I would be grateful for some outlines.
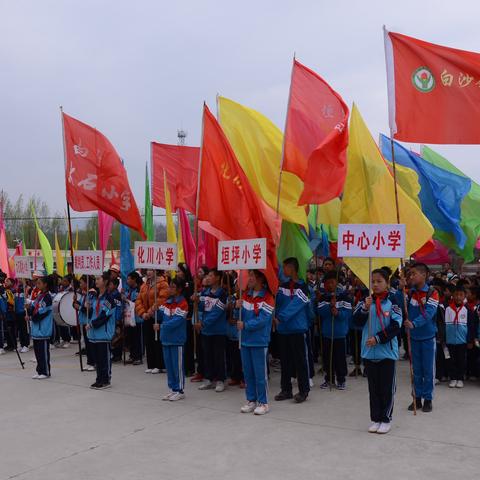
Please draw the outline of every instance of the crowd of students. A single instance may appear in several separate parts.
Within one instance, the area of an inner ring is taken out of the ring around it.
[[[96,371],[96,379],[90,388],[103,389],[111,387],[112,362],[124,361],[133,365],[146,365],[145,374],[167,373],[168,393],[162,400],[174,402],[185,398],[186,376],[203,391],[223,392],[227,386],[245,389],[246,402],[240,412],[264,415],[270,408],[268,381],[271,369],[280,371],[280,389],[274,400],[304,403],[314,385],[315,368],[325,376],[319,388],[345,390],[348,376],[368,377],[371,423],[368,432],[388,433],[391,425],[396,385],[396,364],[402,344],[405,359],[412,359],[414,402],[407,408],[431,412],[435,383],[447,381],[450,388],[462,388],[466,378],[475,379],[479,370],[479,326],[480,282],[477,277],[461,278],[447,268],[433,276],[422,263],[410,264],[402,274],[383,268],[372,271],[371,291],[342,264],[337,265],[331,257],[324,259],[322,266],[308,270],[306,282],[300,276],[297,258],[288,258],[283,263],[280,286],[273,296],[262,271],[250,270],[243,291],[236,272],[221,272],[202,265],[194,279],[186,264],[180,264],[175,274],[151,271],[130,273],[122,285],[118,265],[96,278],[44,276],[35,271],[34,281],[16,282],[0,274],[0,354],[19,349],[24,354],[33,342],[37,367],[33,378],[42,380],[51,377],[50,345],[66,348],[79,338],[77,328],[56,325],[53,316],[53,299],[56,292],[75,290],[73,307],[78,313],[87,371]],[[350,355],[353,367],[348,373],[347,360]],[[295,382],[299,390],[293,393]]]

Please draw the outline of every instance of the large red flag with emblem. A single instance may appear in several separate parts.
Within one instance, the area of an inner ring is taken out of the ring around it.
[[[267,268],[265,272],[269,286],[272,292],[276,292],[278,287],[276,247],[270,227],[263,217],[264,207],[252,189],[225,135],[217,121],[205,105],[203,116],[203,139],[198,217],[203,229],[224,240],[233,240],[255,238],[267,238]]]
[[[66,189],[67,201],[74,210],[79,211],[101,210],[116,219],[121,223],[139,232],[144,236],[140,214],[130,187],[125,169],[119,156],[110,142],[105,136],[95,129],[63,113],[66,162]]]
[[[343,189],[346,175],[346,151],[348,143],[348,121],[349,109],[339,94],[332,89],[319,75],[294,59],[291,82],[289,104],[285,134],[283,170],[296,174],[304,183],[304,189],[299,201],[299,205],[325,203],[340,195]]]
[[[394,138],[402,141],[420,143],[449,144],[480,144],[480,54],[433,44],[397,33],[385,31],[385,53],[386,57],[390,128]]]
[[[164,171],[165,171],[171,202],[172,211],[176,211],[179,208],[183,208],[191,213],[195,213],[198,177],[198,169],[200,149],[196,147],[161,144],[153,142],[151,144],[152,197],[153,203],[157,207],[165,208],[164,180]]]

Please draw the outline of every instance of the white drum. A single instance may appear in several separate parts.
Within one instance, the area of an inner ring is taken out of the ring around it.
[[[52,305],[53,309],[53,316],[56,324],[63,326],[77,326],[77,318],[75,309],[73,308],[74,292],[70,291],[65,292],[61,292],[55,295]]]

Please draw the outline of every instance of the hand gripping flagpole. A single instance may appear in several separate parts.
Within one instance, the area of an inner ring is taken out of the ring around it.
[[[77,293],[74,286],[74,280],[75,275],[74,266],[74,255],[73,240],[71,220],[70,207],[68,200],[68,196],[66,194],[67,212],[68,224],[68,228],[70,247],[71,258],[72,264],[72,285],[74,296],[74,303],[77,299]],[[80,369],[83,373],[84,369],[83,366],[82,350],[81,346],[82,336],[82,332],[80,327],[78,310],[75,309],[76,320],[76,324],[78,335],[78,352],[80,367]],[[66,171],[67,165],[66,143],[65,138],[65,129],[64,124],[63,109],[60,105],[60,110],[62,125],[63,146],[64,156],[64,162],[66,178],[67,178],[68,172]]]

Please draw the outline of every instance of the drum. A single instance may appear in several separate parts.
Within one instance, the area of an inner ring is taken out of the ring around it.
[[[53,309],[53,316],[56,323],[61,326],[77,326],[77,321],[76,312],[74,308],[73,309],[74,292],[70,291],[62,292],[55,295],[53,299],[52,305]]]

